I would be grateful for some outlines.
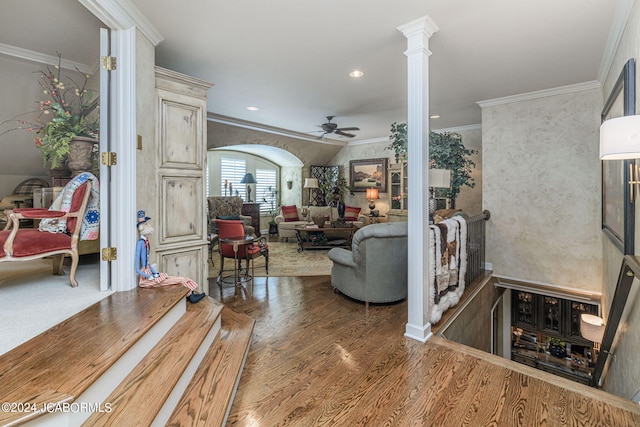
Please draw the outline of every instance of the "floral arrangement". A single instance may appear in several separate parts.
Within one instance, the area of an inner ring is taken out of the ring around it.
[[[404,192],[392,197],[391,199],[392,209],[400,209],[401,207],[401,202],[402,200],[407,198],[407,193],[404,193]]]
[[[42,153],[44,164],[50,163],[50,168],[55,168],[63,164],[69,152],[69,143],[74,137],[81,136],[97,139],[99,130],[99,118],[93,112],[98,106],[98,98],[92,90],[87,89],[88,76],[76,70],[82,80],[69,76],[64,76],[68,83],[63,82],[61,71],[61,54],[58,54],[58,64],[53,71],[49,66],[44,70],[38,71],[38,83],[47,99],[38,101],[38,110],[21,114],[10,120],[0,123],[0,127],[6,124],[18,125],[0,133],[0,135],[14,130],[23,129],[35,133],[34,143]],[[17,118],[33,114],[38,116],[30,121]]]

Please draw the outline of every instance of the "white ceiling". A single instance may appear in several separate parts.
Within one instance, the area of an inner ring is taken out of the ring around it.
[[[334,115],[339,126],[356,126],[360,128],[354,139],[338,138],[346,142],[388,137],[391,122],[406,120],[406,40],[396,28],[427,13],[440,28],[430,40],[430,113],[442,116],[431,121],[431,127],[437,129],[479,124],[481,120],[479,101],[598,80],[599,74],[606,73],[608,42],[616,5],[627,0],[395,0],[271,0],[267,1],[245,0],[120,0],[136,6],[165,39],[157,47],[156,64],[214,83],[209,93],[208,109],[210,113],[279,128],[316,136],[327,115]],[[50,55],[61,51],[65,58],[95,67],[97,63],[97,20],[75,0],[3,0],[0,4],[0,43],[24,48]],[[357,67],[366,73],[362,79],[351,79],[347,73]],[[245,109],[250,105],[260,107],[256,113]]]
[[[396,27],[427,14],[441,29],[430,39],[430,113],[442,115],[440,119],[432,120],[431,127],[438,129],[481,123],[479,101],[597,80],[617,2],[613,0],[395,0],[319,0],[184,0],[180,1],[132,0],[165,39],[157,48],[157,64],[214,83],[209,93],[208,110],[213,113],[299,132],[317,131],[327,115],[334,115],[339,126],[357,126],[361,129],[351,141],[387,137],[392,121],[406,121],[406,40]],[[348,77],[348,72],[356,68],[363,70],[366,76],[358,80]],[[247,105],[260,107],[258,112],[246,111]]]

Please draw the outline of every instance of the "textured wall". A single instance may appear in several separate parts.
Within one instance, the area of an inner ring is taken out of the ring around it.
[[[625,398],[631,398],[634,393],[640,390],[640,371],[638,367],[640,363],[640,301],[639,284],[637,279],[633,285],[634,290],[627,302],[626,312],[619,328],[614,349],[615,359],[611,362],[609,370],[604,378],[603,389]],[[629,58],[634,57],[638,61],[640,57],[640,4],[636,2],[629,16],[629,20],[604,85],[604,99],[607,98],[623,66]],[[616,284],[623,254],[610,242],[608,238],[603,237],[603,250],[605,266],[603,293],[603,308],[604,316],[608,315]],[[636,206],[636,231],[635,246],[637,255],[640,247],[640,207]],[[636,113],[640,113],[640,93],[636,88]],[[636,86],[638,83],[638,73],[636,69]],[[640,63],[636,62],[636,68],[640,68]]]
[[[602,274],[602,239],[600,209],[600,164],[598,156],[599,113],[602,105],[602,93],[598,88],[571,93],[483,108],[483,208],[491,210],[491,219],[487,225],[487,245],[486,260],[493,264],[494,273],[523,280],[600,291]]]
[[[446,129],[448,131],[459,133],[466,148],[478,150],[478,154],[471,157],[476,166],[472,173],[476,183],[475,188],[463,187],[456,202],[456,207],[471,215],[476,215],[482,212],[482,134],[480,125]],[[389,158],[389,165],[395,162],[394,151],[385,149],[389,144],[388,140],[380,142],[357,144],[350,144],[343,148],[328,164],[341,166],[348,180],[349,161],[354,159]],[[354,197],[347,194],[344,201],[351,206],[359,206],[368,213],[368,202],[365,198],[364,193],[355,193]],[[376,208],[382,215],[390,209],[390,194],[381,192],[380,199],[375,202]]]
[[[456,208],[461,210],[472,216],[482,213],[482,129],[480,125],[449,129],[447,129],[460,134],[465,148],[478,151],[475,155],[471,156],[471,160],[475,163],[475,168],[472,169],[471,175],[474,180],[475,186],[474,188],[463,186],[456,200]]]

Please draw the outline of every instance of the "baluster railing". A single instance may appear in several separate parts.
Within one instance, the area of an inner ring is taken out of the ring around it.
[[[467,221],[467,269],[465,279],[466,286],[470,284],[483,274],[485,262],[485,248],[486,226],[486,222],[490,217],[490,211],[484,210],[482,214],[471,217],[462,214]]]

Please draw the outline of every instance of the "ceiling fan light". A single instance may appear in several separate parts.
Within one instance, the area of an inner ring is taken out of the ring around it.
[[[358,78],[363,76],[364,74],[365,73],[360,70],[354,70],[349,73],[350,78],[351,77],[354,78]]]

